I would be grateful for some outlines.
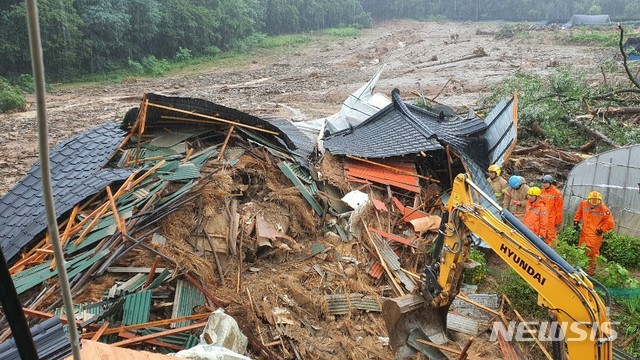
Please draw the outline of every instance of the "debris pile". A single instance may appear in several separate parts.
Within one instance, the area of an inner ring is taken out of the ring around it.
[[[265,120],[204,100],[146,94],[139,107],[129,110],[122,124],[106,124],[58,144],[51,155],[56,211],[76,310],[73,320],[85,340],[162,353],[174,353],[200,346],[199,351],[219,352],[215,344],[255,358],[389,358],[386,333],[380,313],[383,299],[413,292],[428,248],[439,226],[441,205],[456,173],[469,171],[482,183],[486,160],[505,159],[515,144],[513,101],[504,103],[484,121],[474,116],[450,118],[406,104],[395,90],[390,103],[369,119],[310,138],[296,125],[284,120]],[[31,326],[43,319],[58,317],[65,322],[52,252],[41,201],[38,165],[0,201],[1,245]],[[222,309],[237,322],[238,330],[230,334],[219,329],[201,332],[212,327],[215,309]],[[226,346],[225,340],[242,338],[247,338],[244,346]],[[475,336],[480,330],[476,325],[473,332],[459,328],[455,330]],[[9,329],[0,334],[0,343],[12,336]],[[5,316],[0,322],[7,329]]]

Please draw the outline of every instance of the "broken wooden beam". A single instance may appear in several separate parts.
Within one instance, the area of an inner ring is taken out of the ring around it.
[[[209,317],[211,313],[202,313],[183,317],[159,320],[140,324],[121,326],[114,328],[107,329],[103,331],[103,335],[117,334],[117,333],[147,328],[152,327],[164,326],[173,323],[184,321],[192,321],[204,319]],[[91,332],[83,333],[82,336],[84,338],[90,338],[96,335],[97,331],[95,332]]]
[[[507,302],[518,318],[522,323],[530,334],[532,334],[532,336],[538,346],[542,352],[549,360],[553,360],[553,355],[552,357],[543,345],[538,339],[538,337],[534,336],[536,334],[535,330],[533,330],[520,314],[513,306],[506,294],[502,294],[504,300]]]
[[[217,117],[198,113],[199,112],[185,110],[173,107],[166,106],[158,104],[150,103],[146,104],[150,106],[167,110],[176,111],[176,112],[191,115],[205,119],[212,120],[243,128],[245,128],[273,135],[279,135],[278,132],[265,129],[254,126],[248,125],[241,123]],[[178,118],[184,121],[203,122],[196,119],[188,118]],[[174,118],[176,117],[164,116],[162,118]],[[204,122],[207,123],[212,123],[210,122]]]
[[[205,327],[208,324],[205,322],[199,323],[183,327],[159,332],[151,334],[124,340],[111,344],[113,346],[120,347],[135,344],[149,340],[156,339],[160,337],[185,332]]]

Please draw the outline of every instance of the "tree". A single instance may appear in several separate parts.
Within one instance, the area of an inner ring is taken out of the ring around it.
[[[67,79],[73,75],[74,70],[78,68],[80,56],[86,49],[86,44],[83,40],[81,31],[82,21],[73,7],[73,0],[40,0],[38,4],[39,21],[45,70],[48,77],[55,80]],[[23,73],[31,73],[31,65],[25,2],[20,2],[0,12],[0,68],[2,72],[1,76],[14,77]]]
[[[131,30],[131,16],[127,12],[126,0],[80,0],[75,3],[79,13],[84,20],[83,32],[90,45],[90,51],[85,54],[83,67],[93,73],[116,69],[124,65],[129,54],[127,38]]]

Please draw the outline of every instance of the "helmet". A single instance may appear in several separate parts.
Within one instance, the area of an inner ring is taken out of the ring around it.
[[[500,176],[501,174],[501,167],[499,165],[493,164],[488,167],[488,171],[491,172],[495,172],[497,176]]]
[[[593,191],[589,193],[587,197],[588,202],[592,205],[597,205],[601,203],[602,201],[602,196],[599,192],[595,191]]]
[[[552,176],[547,174],[548,175],[544,175],[541,179],[541,182],[544,183],[551,183],[553,182],[553,178]]]
[[[519,176],[515,175],[514,175],[510,177],[508,182],[510,187],[515,189],[520,187],[523,183],[523,178]]]
[[[534,187],[536,186],[529,188],[528,193],[528,195],[539,196],[541,195],[541,189],[538,187]]]

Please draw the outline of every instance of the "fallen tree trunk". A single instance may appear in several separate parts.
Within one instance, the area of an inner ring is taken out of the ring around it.
[[[590,112],[594,115],[603,114],[636,114],[640,113],[640,107],[608,107],[604,108],[598,108]]]
[[[537,144],[529,147],[515,148],[517,149],[513,150],[512,154],[516,155],[527,154],[532,152],[533,151],[538,150],[542,148],[549,148],[549,146],[546,142],[542,142],[542,141]]]
[[[569,116],[565,115],[562,119],[588,132],[597,138],[610,145],[615,148],[619,148],[621,146],[610,139],[605,135],[598,131],[590,128],[586,125],[577,120],[573,119]]]

